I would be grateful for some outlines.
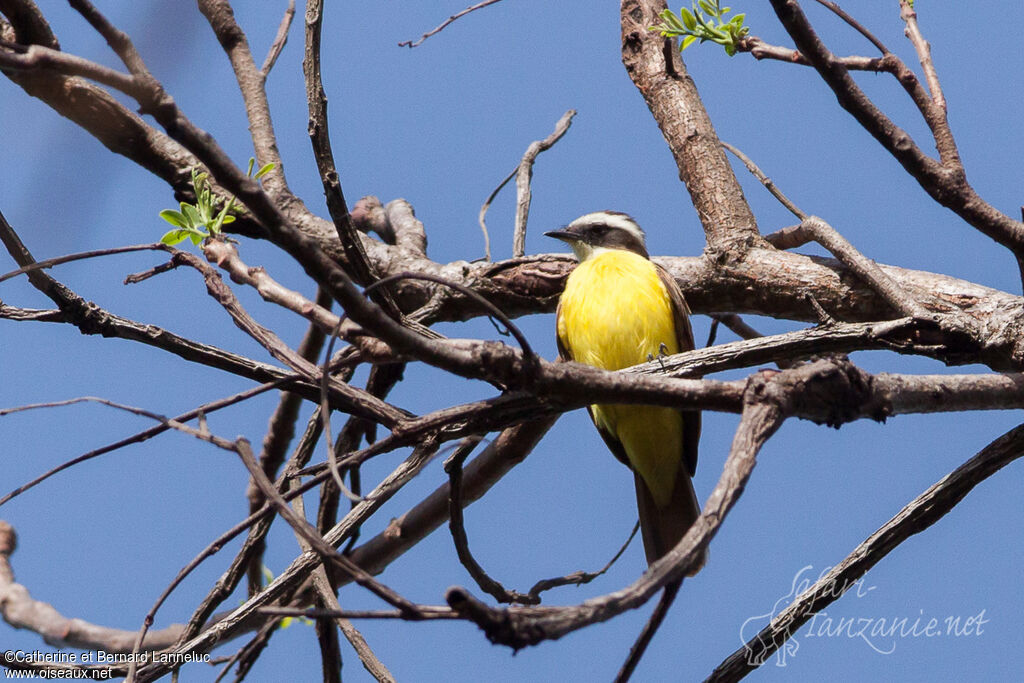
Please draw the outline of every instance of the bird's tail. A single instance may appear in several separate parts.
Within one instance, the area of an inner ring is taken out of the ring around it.
[[[641,475],[635,473],[635,484],[641,531],[647,559],[650,564],[664,555],[674,547],[700,515],[700,508],[691,478],[684,468],[680,466],[671,499],[668,504],[662,507],[657,506]],[[706,559],[706,552],[699,562],[689,575],[694,574],[702,568]]]

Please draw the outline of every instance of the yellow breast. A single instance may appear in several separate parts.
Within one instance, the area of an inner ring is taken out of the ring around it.
[[[561,299],[557,333],[562,344],[576,361],[608,370],[617,370],[644,362],[663,351],[670,354],[679,352],[670,297],[653,263],[638,255],[624,250],[607,250],[599,253],[581,263],[569,277]],[[598,429],[620,441],[631,465],[643,478],[658,506],[669,505],[681,458],[683,427],[681,414],[672,408],[612,404],[590,406]]]
[[[561,314],[558,321],[558,335],[576,361],[605,369],[616,370],[647,361],[650,355],[657,356],[661,345],[665,345],[667,353],[677,353],[678,349],[670,299],[653,263],[639,255],[624,250],[606,250],[578,265],[568,279],[561,301]]]

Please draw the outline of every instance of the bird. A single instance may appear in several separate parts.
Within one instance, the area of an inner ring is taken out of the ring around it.
[[[643,230],[630,215],[615,211],[599,211],[581,216],[561,229],[544,233],[568,244],[579,262],[567,280],[556,311],[557,342],[560,358],[612,371],[694,348],[689,308],[677,284],[668,272],[650,260]],[[647,563],[651,564],[671,550],[699,516],[700,508],[692,482],[696,470],[701,422],[700,412],[666,407],[623,404],[596,404],[588,406],[589,415],[610,451],[633,472],[640,524]]]

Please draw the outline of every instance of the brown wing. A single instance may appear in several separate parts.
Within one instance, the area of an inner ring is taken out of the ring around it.
[[[606,430],[600,427],[594,419],[594,415],[591,406],[587,405],[587,411],[591,419],[608,448],[618,460],[628,467],[632,468],[629,462],[622,444],[616,437]],[[556,333],[556,341],[559,354],[559,359],[563,361],[570,361],[575,360],[572,355],[571,351],[560,335]],[[561,302],[559,302],[556,312],[556,321],[560,320],[561,316]],[[556,323],[556,329],[558,329],[557,321]]]
[[[681,291],[672,276],[661,266],[656,265],[658,274],[669,295],[672,308],[678,347],[682,351],[695,349],[695,344],[691,325],[689,320],[690,310]],[[683,461],[690,476],[695,474],[698,457],[698,446],[701,427],[701,416],[699,411],[682,411],[683,423]]]

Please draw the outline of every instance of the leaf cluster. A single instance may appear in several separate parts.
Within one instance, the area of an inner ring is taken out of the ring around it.
[[[740,13],[727,20],[726,15],[731,11],[731,7],[721,7],[719,0],[697,0],[690,8],[680,8],[678,15],[667,9],[658,14],[662,22],[649,28],[654,31],[659,31],[663,37],[683,37],[679,50],[684,50],[696,41],[704,42],[709,41],[722,45],[729,56],[733,56],[737,51],[737,43],[749,33],[750,28],[744,25],[745,13]]]
[[[209,180],[209,173],[200,172],[198,166],[191,169],[192,184],[196,200],[195,204],[180,202],[180,210],[167,209],[160,212],[159,216],[175,227],[163,235],[160,241],[173,247],[188,238],[196,246],[205,239],[220,234],[224,225],[235,221],[235,216],[231,213],[234,208],[235,196],[225,201],[213,193]],[[259,179],[274,168],[274,163],[268,163],[261,167],[254,177]],[[250,157],[247,173],[251,177],[256,160]],[[218,211],[217,204],[223,205]]]

